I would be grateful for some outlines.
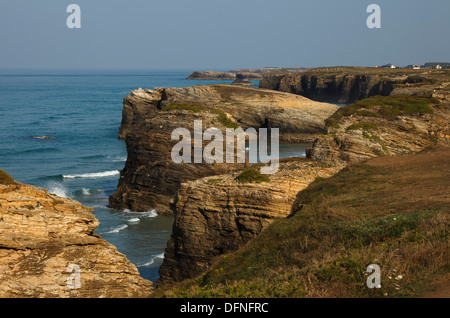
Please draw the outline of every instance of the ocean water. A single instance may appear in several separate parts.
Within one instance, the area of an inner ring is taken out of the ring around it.
[[[77,71],[50,71],[17,70],[0,72],[0,168],[10,174],[15,180],[42,187],[55,194],[77,200],[83,204],[94,208],[94,214],[101,224],[96,231],[104,239],[112,244],[134,264],[144,278],[156,281],[166,245],[171,234],[173,217],[159,216],[155,210],[144,212],[122,211],[107,208],[108,198],[116,189],[120,172],[123,168],[127,157],[124,141],[117,138],[121,120],[122,100],[133,90],[139,88],[170,87],[181,87],[214,83],[231,83],[231,81],[194,81],[185,79],[191,71],[95,71],[91,70]],[[303,156],[306,145],[280,145],[280,153],[282,157]]]

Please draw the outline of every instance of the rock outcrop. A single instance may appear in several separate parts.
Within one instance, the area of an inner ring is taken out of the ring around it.
[[[261,74],[250,72],[237,72],[239,73],[231,72],[227,72],[205,71],[196,71],[187,77],[187,79],[200,80],[235,80],[238,78],[249,80],[259,80],[263,78]]]
[[[41,188],[16,182],[0,182],[0,298],[101,298],[148,297],[152,290],[152,283],[140,277],[137,268],[126,259],[115,247],[103,240],[94,232],[99,223],[92,213],[92,209],[83,206],[78,202],[68,199],[58,197]]]
[[[259,234],[276,218],[290,216],[292,205],[298,192],[306,187],[318,177],[329,177],[341,169],[336,167],[327,167],[316,161],[296,158],[282,160],[278,173],[269,176],[270,181],[261,183],[245,182],[240,182],[236,180],[237,173],[204,178],[183,184],[176,196],[175,207],[175,218],[172,235],[165,253],[165,257],[160,270],[160,278],[157,285],[166,285],[186,279],[195,277],[207,269],[216,256],[234,251]]]
[[[208,164],[174,163],[171,158],[171,150],[178,140],[171,140],[172,131],[177,128],[186,128],[193,133],[194,120],[202,120],[203,129],[215,127],[224,132],[226,128],[280,128],[280,142],[311,142],[320,134],[326,131],[324,121],[339,108],[330,104],[315,102],[301,96],[249,87],[226,85],[206,85],[181,88],[157,88],[153,90],[136,90],[124,99],[122,122],[120,129],[120,138],[126,139],[128,158],[119,181],[117,192],[110,197],[110,206],[119,209],[130,209],[136,211],[155,209],[162,214],[172,214],[170,207],[173,197],[182,183],[207,176],[232,172],[243,168],[242,164]]]
[[[270,89],[297,94],[319,101],[343,104],[350,104],[355,102],[372,96],[379,95],[383,96],[408,94],[411,95],[431,95],[438,89],[442,89],[442,83],[448,82],[448,76],[445,70],[407,70],[403,69],[391,70],[372,68],[338,67],[340,68],[324,68],[295,73],[290,73],[282,75],[274,75],[266,76],[260,83],[260,88]]]
[[[328,119],[328,133],[319,137],[314,143],[312,149],[307,150],[307,156],[328,164],[341,165],[353,163],[380,156],[388,156],[410,154],[439,145],[447,147],[450,143],[450,108],[447,100],[440,101],[434,98],[398,96],[396,97],[373,97],[357,103],[340,110]]]

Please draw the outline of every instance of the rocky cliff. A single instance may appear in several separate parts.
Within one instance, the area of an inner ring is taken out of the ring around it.
[[[326,120],[327,132],[317,138],[307,155],[312,161],[298,161],[283,163],[280,171],[265,182],[257,183],[239,183],[236,179],[237,173],[201,179],[183,184],[177,195],[175,203],[175,220],[172,236],[167,247],[164,262],[160,270],[161,277],[157,285],[163,285],[195,277],[206,271],[217,255],[233,252],[255,237],[275,219],[289,216],[295,194],[302,190],[318,177],[329,177],[348,164],[363,161],[372,157],[391,156],[415,153],[425,149],[440,146],[448,147],[450,140],[450,109],[447,96],[441,91],[434,97],[404,95],[392,96],[375,96],[340,109]]]
[[[339,171],[339,168],[325,166],[316,161],[298,158],[284,160],[281,164],[278,172],[268,177],[267,181],[255,182],[251,177],[243,180],[236,177],[244,175],[247,171],[204,178],[182,184],[176,196],[175,205],[175,218],[172,235],[165,253],[164,261],[160,269],[160,278],[157,285],[166,285],[186,279],[195,277],[207,269],[216,256],[234,251],[256,236],[277,218],[283,218],[290,215],[292,205],[298,192],[303,189],[318,177],[328,177]]]
[[[101,298],[148,297],[152,289],[152,283],[140,277],[137,268],[126,259],[115,247],[103,240],[94,232],[99,223],[92,213],[92,209],[83,206],[78,202],[68,199],[58,197],[41,188],[8,180],[0,180],[0,297],[5,298]]]
[[[208,85],[182,88],[157,88],[153,90],[136,90],[124,99],[122,122],[120,129],[120,138],[126,139],[128,158],[124,169],[121,173],[117,191],[110,199],[110,207],[140,211],[155,209],[162,214],[171,214],[170,203],[182,183],[203,177],[235,171],[243,168],[242,164],[196,164],[174,163],[171,158],[171,150],[178,140],[171,140],[172,131],[177,128],[186,128],[192,132],[194,120],[202,120],[203,128],[215,127],[224,132],[226,128],[280,128],[280,142],[311,142],[320,134],[326,131],[324,121],[339,108],[330,104],[315,102],[301,96],[257,88],[229,85]]]
[[[255,80],[259,80],[263,78],[262,75],[255,72],[226,72],[206,71],[196,71],[187,77],[187,79],[198,80],[234,80],[238,79]]]
[[[267,76],[260,81],[260,88],[270,89],[297,94],[307,97],[314,100],[328,102],[344,104],[350,104],[362,99],[377,95],[383,96],[409,94],[414,95],[430,95],[437,89],[441,89],[444,82],[448,82],[449,73],[445,70],[413,70],[397,69],[391,70],[372,68],[340,67],[338,68],[324,68],[289,74]]]
[[[312,149],[308,149],[308,157],[330,164],[339,165],[345,165],[349,163],[353,163],[380,156],[389,156],[415,153],[427,148],[431,148],[438,145],[448,146],[450,142],[450,108],[447,99],[441,100],[435,98],[406,96],[385,97],[375,96],[341,109],[327,119],[328,133],[321,136],[314,142]]]

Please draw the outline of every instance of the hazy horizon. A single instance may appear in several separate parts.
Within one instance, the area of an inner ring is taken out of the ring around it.
[[[227,70],[243,68],[280,67],[372,66],[390,63],[400,66],[430,62],[450,62],[450,42],[446,40],[450,31],[448,16],[450,9],[450,0],[433,0],[426,2],[415,0],[373,0],[369,1],[283,0],[278,1],[254,0],[221,2],[208,0],[174,0],[161,2],[140,0],[131,1],[107,0],[38,1],[22,0],[18,1],[4,1],[0,3],[0,70],[137,70]],[[81,6],[81,29],[69,29],[66,25],[67,14],[66,9],[71,2]],[[369,29],[366,24],[367,14],[366,9],[371,2],[381,6],[381,29]]]

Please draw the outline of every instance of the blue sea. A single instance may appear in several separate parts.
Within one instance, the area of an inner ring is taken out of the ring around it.
[[[127,155],[124,141],[117,138],[122,114],[122,99],[136,88],[180,87],[216,83],[232,83],[228,81],[185,80],[191,71],[81,70],[74,71],[68,70],[15,70],[0,72],[0,167],[18,181],[42,187],[55,194],[77,200],[83,204],[94,208],[94,214],[101,223],[96,232],[113,245],[136,265],[142,277],[155,282],[158,277],[158,270],[163,260],[164,251],[172,230],[173,217],[158,216],[158,211],[137,212],[108,209],[108,198],[116,189],[120,172],[124,167]],[[303,155],[306,145],[281,145],[279,154],[283,157]]]

